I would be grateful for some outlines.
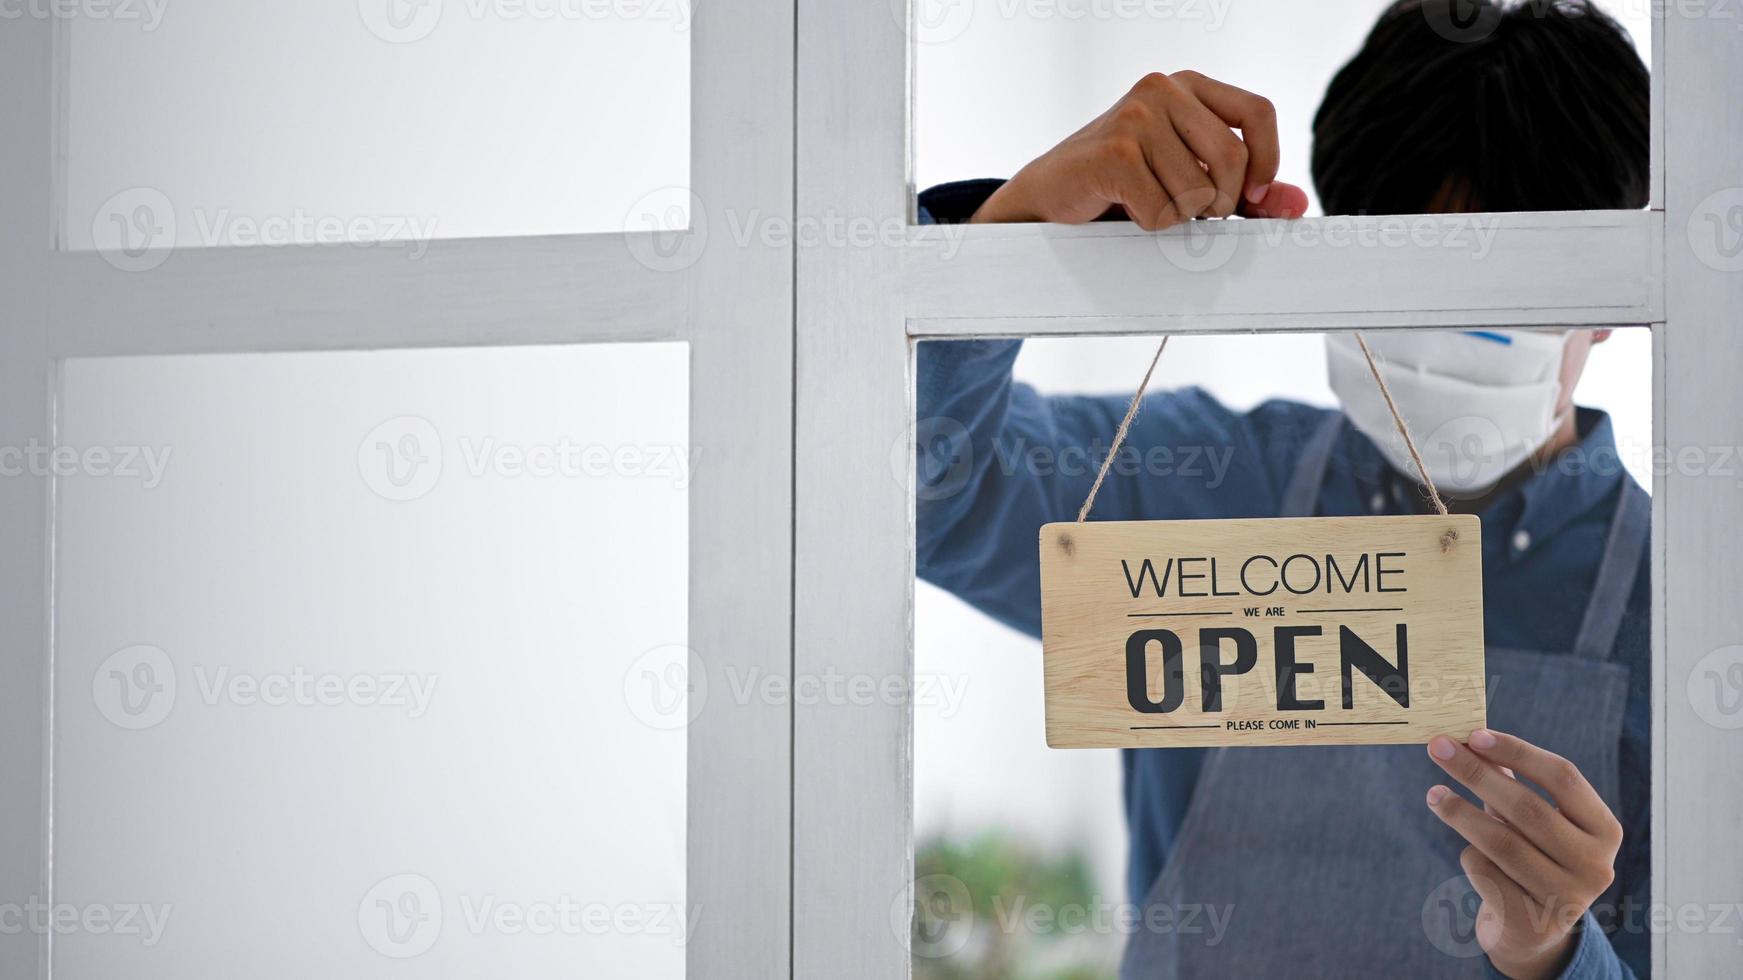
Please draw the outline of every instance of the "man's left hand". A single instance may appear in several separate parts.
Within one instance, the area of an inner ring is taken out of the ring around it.
[[[1463,745],[1439,735],[1427,746],[1434,761],[1486,803],[1481,811],[1444,785],[1430,787],[1426,801],[1435,814],[1471,844],[1461,853],[1461,864],[1481,900],[1476,926],[1478,940],[1497,970],[1517,980],[1556,977],[1563,969],[1578,937],[1575,931],[1586,910],[1614,880],[1614,862],[1622,840],[1621,825],[1574,763],[1513,736],[1480,729]],[[1513,777],[1516,771],[1552,795],[1553,804]]]

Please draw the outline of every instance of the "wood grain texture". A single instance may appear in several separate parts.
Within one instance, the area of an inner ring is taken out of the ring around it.
[[[1053,523],[1040,532],[1047,740],[1055,748],[1315,744],[1421,743],[1440,733],[1462,738],[1485,723],[1481,527],[1475,515]]]

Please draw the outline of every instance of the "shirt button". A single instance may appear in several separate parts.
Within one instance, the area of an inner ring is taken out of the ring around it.
[[[1371,498],[1369,504],[1370,508],[1373,512],[1378,513],[1382,511],[1384,507],[1384,497],[1382,493],[1376,492]]]
[[[1524,530],[1519,530],[1514,535],[1512,541],[1512,545],[1515,551],[1519,552],[1523,552],[1529,548],[1531,542],[1531,538],[1528,532]]]

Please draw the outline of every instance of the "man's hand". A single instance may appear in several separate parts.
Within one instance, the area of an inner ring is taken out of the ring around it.
[[[1096,119],[1020,171],[985,201],[970,221],[1083,223],[1120,211],[1145,230],[1159,230],[1197,217],[1226,217],[1237,212],[1252,217],[1299,217],[1306,210],[1306,195],[1299,187],[1274,181],[1280,163],[1275,113],[1269,100],[1191,71],[1146,75],[1120,101]]]
[[[1463,746],[1442,735],[1429,742],[1429,754],[1446,771],[1486,803],[1481,811],[1443,785],[1428,789],[1428,807],[1472,845],[1463,851],[1460,862],[1481,900],[1476,923],[1478,941],[1498,971],[1519,980],[1558,976],[1577,939],[1573,932],[1587,908],[1612,883],[1614,862],[1622,840],[1622,827],[1577,767],[1566,759],[1510,735],[1478,729]],[[1554,806],[1513,777],[1516,771],[1552,795]]]

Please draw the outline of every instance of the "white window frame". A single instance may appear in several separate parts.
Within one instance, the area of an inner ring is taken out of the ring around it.
[[[1193,233],[1240,236],[1239,259],[1212,273],[1187,273],[1166,262],[1153,237],[1129,225],[912,228],[903,244],[804,249],[798,254],[795,675],[835,670],[877,678],[912,671],[913,484],[891,480],[889,455],[864,434],[891,437],[913,423],[909,365],[913,342],[931,337],[1427,328],[1479,325],[1652,326],[1655,446],[1734,446],[1743,412],[1743,337],[1730,322],[1743,305],[1743,275],[1710,269],[1693,252],[1686,232],[1709,193],[1743,186],[1743,121],[1728,93],[1743,91],[1743,37],[1730,21],[1711,22],[1654,4],[1653,206],[1644,212],[1506,214],[1488,257],[1447,275],[1445,253],[1419,247],[1328,250],[1266,240],[1262,222],[1231,223]],[[1653,479],[1653,901],[1674,910],[1743,900],[1743,838],[1734,829],[1743,805],[1743,733],[1703,723],[1685,693],[1690,670],[1706,653],[1743,641],[1743,494],[1735,479],[1687,475],[1672,466]],[[909,954],[889,919],[912,873],[912,711],[907,707],[843,710],[801,706],[795,711],[794,970],[799,977],[905,977]],[[849,215],[879,227],[911,218],[910,41],[891,27],[887,3],[798,0],[798,214]],[[1652,939],[1655,976],[1716,976],[1736,971],[1735,934],[1672,931]],[[1449,230],[1467,217],[1435,218]]]
[[[1208,230],[1242,237],[1241,260],[1213,274],[1188,275],[1164,263],[1152,237],[1129,226],[967,228],[950,258],[936,228],[796,249],[773,241],[724,244],[728,215],[903,225],[911,219],[909,42],[882,0],[697,2],[692,37],[692,182],[716,236],[688,270],[659,274],[632,261],[623,234],[439,241],[415,264],[386,249],[337,246],[182,251],[152,273],[130,274],[60,248],[64,25],[27,17],[0,28],[0,296],[0,446],[52,440],[59,363],[75,356],[685,340],[692,346],[692,441],[710,452],[691,489],[690,638],[712,675],[729,664],[773,676],[908,676],[912,671],[913,483],[891,478],[889,446],[911,425],[910,349],[916,338],[1533,324],[1653,326],[1656,445],[1734,445],[1743,392],[1733,376],[1743,351],[1726,315],[1743,307],[1743,276],[1703,266],[1684,233],[1711,191],[1743,185],[1743,127],[1726,94],[1743,90],[1743,34],[1654,11],[1654,208],[1640,213],[1506,215],[1488,259],[1451,280],[1436,258],[1413,248],[1325,251],[1264,240],[1257,222]],[[904,977],[909,953],[891,919],[909,890],[912,862],[912,711],[903,705],[727,704],[721,700],[690,731],[689,899],[710,909],[688,951],[690,977]],[[1653,899],[1673,909],[1737,901],[1743,876],[1743,781],[1734,773],[1743,735],[1705,725],[1682,693],[1691,668],[1705,653],[1743,640],[1743,493],[1731,482],[1671,470],[1654,478]],[[44,896],[48,885],[54,488],[52,481],[0,478],[0,745],[0,897]],[[1724,975],[1736,960],[1730,935],[1671,932],[1654,937],[1655,975]],[[46,939],[0,936],[0,976],[48,977]]]
[[[792,252],[785,246],[730,241],[728,214],[790,223],[793,204],[794,6],[780,2],[703,3],[693,4],[691,62],[692,227],[687,246],[697,260],[679,271],[655,271],[637,262],[625,233],[438,241],[416,262],[399,245],[185,249],[149,272],[123,272],[95,253],[67,253],[62,232],[68,24],[27,12],[0,22],[0,387],[0,447],[53,441],[60,365],[70,357],[674,341],[690,346],[690,442],[708,452],[689,489],[689,639],[716,690],[726,690],[727,674],[785,679],[791,668],[793,325]],[[717,699],[688,729],[687,903],[706,908],[686,949],[689,978],[775,977],[790,974],[791,715],[776,699]],[[0,746],[0,902],[51,898],[54,481],[0,476]],[[0,937],[0,976],[48,980],[51,938],[28,931]]]

